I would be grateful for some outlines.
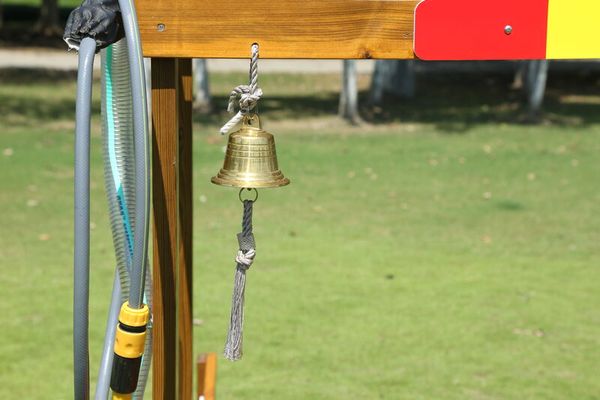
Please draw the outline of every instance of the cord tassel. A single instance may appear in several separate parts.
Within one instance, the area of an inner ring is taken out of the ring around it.
[[[231,361],[236,361],[242,358],[243,336],[244,303],[246,272],[251,266],[255,256],[255,243],[252,231],[252,214],[254,201],[250,200],[243,200],[244,210],[242,225],[242,232],[237,235],[239,246],[239,250],[236,259],[236,270],[235,275],[231,309],[230,324],[224,351],[225,358]]]

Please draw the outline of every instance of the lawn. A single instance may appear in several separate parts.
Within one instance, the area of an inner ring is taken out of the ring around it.
[[[261,82],[266,96],[261,111],[265,127],[276,135],[280,166],[293,183],[287,188],[262,191],[255,207],[256,262],[248,274],[244,359],[236,364],[220,359],[217,391],[220,399],[597,399],[600,388],[597,371],[600,366],[600,212],[600,114],[599,77],[552,77],[544,122],[537,126],[520,124],[518,95],[507,89],[509,76],[439,76],[421,81],[415,101],[389,100],[383,108],[362,111],[367,123],[353,127],[335,118],[338,77],[325,75],[264,75]],[[4,212],[0,229],[0,325],[4,328],[0,345],[0,398],[72,399],[72,215],[74,75],[1,72],[0,77],[0,207]],[[221,165],[225,140],[217,132],[226,115],[197,116],[194,128],[194,282],[195,352],[221,351],[226,333],[241,211],[236,191],[212,185],[208,182]],[[114,267],[103,183],[99,118],[93,121],[91,292],[90,317],[92,377],[97,369]],[[211,84],[220,111],[230,89],[246,79],[243,74],[213,74]]]

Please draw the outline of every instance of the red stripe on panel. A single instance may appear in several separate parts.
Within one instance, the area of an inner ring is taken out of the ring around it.
[[[544,59],[546,55],[546,47],[548,8],[548,0],[425,0],[416,7],[415,18],[414,52],[420,58],[426,60],[499,60],[522,59]]]

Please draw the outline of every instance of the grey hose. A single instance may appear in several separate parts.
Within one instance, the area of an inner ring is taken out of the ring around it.
[[[114,341],[120,308],[129,293],[129,273],[128,260],[130,259],[131,245],[126,226],[128,205],[133,201],[131,192],[134,182],[132,163],[126,160],[134,155],[131,124],[131,97],[129,79],[129,71],[126,60],[127,48],[123,40],[101,51],[101,76],[102,100],[101,104],[103,144],[105,190],[109,207],[110,223],[117,264],[109,313],[94,400],[107,400],[109,394],[110,380],[114,355]],[[115,292],[118,288],[119,297],[115,297]]]
[[[95,400],[107,400],[109,394],[110,376],[114,355],[114,344],[116,333],[116,326],[118,322],[118,318],[122,301],[121,286],[117,270],[116,269],[113,285],[111,303],[107,320],[104,343],[95,395]]]
[[[118,0],[125,30],[131,79],[131,92],[133,96],[133,119],[135,162],[135,204],[134,251],[130,276],[129,306],[139,309],[143,303],[144,291],[148,294],[151,290],[145,290],[147,263],[147,254],[149,223],[149,215],[150,193],[149,187],[150,177],[150,155],[147,101],[144,65],[136,14],[135,7],[132,0]],[[145,345],[145,353],[140,371],[140,377],[135,394],[135,398],[142,397],[150,368],[152,338],[151,321],[147,329],[147,337]],[[151,297],[146,295],[149,308],[151,306]]]
[[[128,213],[136,206],[135,190],[134,145],[133,139],[132,100],[129,63],[127,58],[128,48],[125,40],[121,40],[101,51],[102,61],[102,101],[101,106],[104,155],[104,179],[110,215],[111,228],[119,278],[121,285],[121,299],[112,298],[111,310],[115,307],[119,308],[129,294],[129,280],[133,249],[133,231],[135,227],[135,216]],[[109,392],[111,365],[104,364],[104,360],[113,356],[114,330],[111,336],[106,335],[95,400],[106,400]],[[145,348],[136,391],[133,395],[133,399],[142,399],[150,369],[152,338],[151,323],[147,328]],[[151,275],[146,274],[145,295],[144,301],[152,311]],[[113,319],[108,321],[116,329],[118,314]]]
[[[93,61],[97,43],[91,38],[84,38],[80,44],[76,118],[75,165],[75,234],[74,277],[75,281],[74,298],[74,384],[75,400],[89,400],[89,360],[88,339],[89,285],[89,176],[90,114]],[[133,96],[133,121],[135,164],[135,218],[136,222],[133,234],[133,255],[131,264],[129,305],[134,308],[140,308],[143,304],[144,289],[146,276],[150,194],[149,189],[149,153],[145,82],[141,49],[135,9],[131,0],[119,0],[129,50],[128,57],[131,68],[131,92]]]
[[[102,97],[101,108],[103,139],[104,177],[105,189],[109,208],[110,222],[114,248],[124,301],[129,294],[129,274],[133,244],[131,226],[135,220],[128,214],[135,204],[135,180],[133,160],[134,154],[132,111],[132,100],[129,69],[127,58],[127,46],[124,39],[101,51],[101,79]]]
[[[89,298],[89,176],[90,114],[93,60],[96,49],[96,41],[86,36],[79,44],[79,63],[76,118],[75,165],[75,234],[74,277],[75,281],[74,298],[74,384],[75,400],[89,400],[89,352],[88,348]],[[135,195],[129,199],[135,198],[135,218],[138,222],[135,226],[133,234],[133,254],[130,273],[131,287],[129,301],[130,307],[139,308],[143,305],[144,288],[146,279],[150,192],[149,191],[149,156],[148,131],[145,83],[142,54],[135,10],[132,0],[120,0],[119,4],[130,50],[128,59],[131,66],[131,92],[133,96],[133,122],[135,161]],[[82,11],[80,16],[83,21],[90,16]],[[142,371],[149,371],[149,356],[148,361]],[[151,336],[146,343],[146,350],[151,344]],[[146,375],[140,381],[145,385]],[[71,24],[67,24],[67,31],[71,30]],[[73,24],[77,18],[69,18]],[[109,316],[108,329],[112,323]],[[66,31],[64,37],[71,37]],[[127,290],[124,283],[122,290]],[[113,300],[111,311],[115,305]]]
[[[150,149],[148,141],[149,132],[148,125],[145,77],[142,52],[135,8],[132,0],[120,0],[119,4],[124,25],[128,48],[129,63],[131,70],[131,86],[133,97],[133,121],[134,135],[136,192],[134,242],[134,251],[130,284],[129,305],[134,308],[140,308],[143,303],[147,254],[149,223],[149,215],[150,193],[148,184],[150,180]]]
[[[75,164],[74,211],[74,300],[73,323],[74,369],[74,400],[89,400],[89,351],[88,347],[89,301],[89,223],[90,145],[90,120],[93,64],[96,47],[95,41],[90,38],[82,40],[79,52],[79,62],[76,109]]]

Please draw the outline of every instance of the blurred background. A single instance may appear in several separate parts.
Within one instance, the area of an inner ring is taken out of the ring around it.
[[[596,399],[600,390],[596,372],[600,364],[600,227],[600,63],[593,61],[459,62],[262,60],[259,66],[264,97],[259,106],[264,127],[276,135],[280,167],[293,184],[283,189],[262,191],[255,207],[256,262],[248,275],[244,360],[235,364],[220,360],[216,395],[224,399]],[[60,39],[66,18],[77,0],[0,0],[0,269],[0,398],[61,399],[72,398],[72,355],[71,351],[73,139],[77,58]],[[226,104],[230,89],[247,81],[247,60],[195,60],[194,147],[194,351],[221,351],[226,333],[241,209],[235,192],[208,183],[221,166],[225,141],[217,131],[228,118]],[[102,177],[99,77],[96,73],[92,133],[92,279],[90,317],[92,381],[97,369],[115,265]]]

